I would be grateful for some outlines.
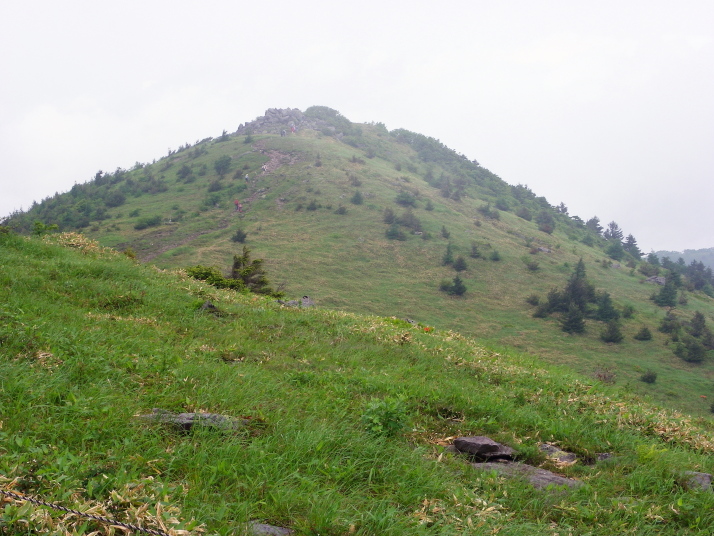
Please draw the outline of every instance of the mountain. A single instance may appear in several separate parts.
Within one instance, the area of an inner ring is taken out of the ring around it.
[[[596,216],[587,221],[569,215],[565,204],[554,206],[524,185],[510,185],[495,174],[430,137],[400,129],[389,131],[381,124],[354,124],[335,110],[317,106],[304,111],[269,109],[263,117],[239,126],[237,131],[183,145],[160,160],[109,173],[98,172],[92,181],[38,203],[27,212],[13,215],[6,224],[19,232],[42,234],[54,223],[62,230],[80,230],[104,246],[120,249],[163,269],[203,265],[229,270],[233,256],[246,244],[255,258],[261,258],[272,282],[290,298],[308,295],[323,309],[397,317],[479,338],[483,343],[531,354],[590,376],[607,379],[670,407],[709,416],[714,364],[710,327],[714,319],[714,290],[711,270],[641,259],[635,239],[612,221],[604,230]],[[655,383],[640,381],[646,374],[655,375]]]
[[[219,289],[188,277],[183,270],[158,270],[73,232],[25,238],[0,227],[0,496],[0,524],[6,534],[116,534],[117,521],[162,535],[273,534],[319,535],[630,534],[688,535],[706,533],[714,523],[713,494],[707,488],[711,480],[714,424],[648,404],[635,396],[514,351],[493,348],[449,330],[387,317],[359,315],[318,306],[284,307],[271,297]],[[457,438],[482,436],[497,442],[500,459],[515,457],[516,463],[496,463],[459,453]],[[538,480],[510,477],[506,471],[556,480],[562,485],[544,489]]]

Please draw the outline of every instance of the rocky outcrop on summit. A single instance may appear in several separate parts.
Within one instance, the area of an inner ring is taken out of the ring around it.
[[[311,129],[314,130],[325,130],[330,131],[339,138],[343,135],[336,127],[325,120],[307,116],[303,112],[296,108],[289,108],[283,109],[271,108],[265,111],[265,115],[245,124],[241,124],[233,134],[237,135],[260,134],[292,134],[292,126],[297,130]]]
[[[284,109],[272,108],[266,110],[265,115],[257,118],[253,121],[240,125],[235,133],[236,135],[259,134],[279,134],[284,130],[289,132],[294,125],[297,129],[308,128],[315,128],[317,121],[313,120],[309,120],[304,116],[303,112],[296,108],[292,109],[288,108]]]

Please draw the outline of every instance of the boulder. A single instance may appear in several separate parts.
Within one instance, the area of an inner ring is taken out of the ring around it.
[[[138,418],[151,421],[169,424],[183,431],[189,431],[196,425],[226,431],[233,431],[238,430],[244,427],[248,424],[248,420],[210,413],[181,413],[177,414],[157,408],[153,408],[152,413],[145,415],[139,415]]]
[[[527,480],[535,489],[545,489],[552,486],[559,487],[565,486],[571,488],[575,488],[582,486],[582,482],[564,477],[558,475],[552,472],[517,462],[488,462],[484,463],[472,463],[471,465],[479,471],[494,471],[501,475],[510,478],[521,478]]]
[[[249,534],[256,536],[288,536],[294,533],[292,529],[274,526],[268,524],[264,524],[256,522],[251,522],[249,525]]]
[[[574,453],[570,453],[562,450],[556,446],[549,443],[541,443],[539,446],[539,450],[547,455],[549,459],[550,459],[558,465],[574,465],[577,461],[577,457]]]
[[[686,471],[684,474],[685,482],[685,486],[689,489],[712,490],[712,475],[708,473],[697,472],[693,471]]]
[[[493,460],[497,459],[512,460],[515,450],[510,447],[500,444],[485,436],[471,436],[469,437],[460,437],[455,439],[453,443],[455,448],[460,452],[465,453],[478,460]]]

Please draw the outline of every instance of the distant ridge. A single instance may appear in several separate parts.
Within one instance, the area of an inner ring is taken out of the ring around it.
[[[699,249],[698,250],[688,249],[683,252],[669,251],[659,251],[655,252],[660,258],[667,257],[674,261],[678,260],[681,257],[687,265],[694,261],[701,262],[708,267],[714,269],[714,247],[711,248]]]

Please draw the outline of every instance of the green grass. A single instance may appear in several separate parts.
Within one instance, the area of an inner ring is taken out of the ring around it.
[[[510,212],[501,212],[499,221],[486,220],[478,209],[487,202],[509,195],[510,187],[483,169],[481,179],[470,180],[461,201],[446,198],[425,179],[429,167],[434,177],[455,176],[446,166],[421,161],[413,149],[370,125],[361,125],[364,143],[375,148],[376,158],[334,138],[305,128],[296,136],[254,135],[254,143],[245,145],[243,135],[220,143],[205,143],[207,153],[194,159],[187,150],[145,167],[166,180],[167,192],[129,197],[125,205],[107,210],[112,217],[86,233],[107,246],[134,249],[140,259],[166,269],[202,264],[228,269],[233,255],[240,249],[230,239],[239,227],[248,233],[247,243],[256,258],[263,258],[273,284],[282,284],[291,298],[310,294],[323,308],[412,319],[444,329],[452,329],[500,347],[511,347],[590,376],[603,365],[614,369],[617,384],[660,403],[700,416],[710,417],[710,400],[701,397],[713,397],[714,363],[711,359],[700,365],[687,364],[674,355],[666,337],[656,331],[665,311],[648,299],[657,287],[642,282],[644,277],[626,267],[603,269],[604,250],[580,243],[583,231],[567,226],[565,216],[558,215],[556,231],[551,236]],[[608,291],[617,306],[633,305],[635,316],[623,322],[624,343],[610,346],[600,340],[601,323],[588,319],[585,335],[566,335],[555,318],[535,320],[525,298],[535,293],[544,298],[553,287],[562,288],[581,256],[594,287]],[[404,210],[394,202],[397,194],[406,188],[418,199],[414,213],[431,239],[410,235],[406,241],[387,240],[382,215],[386,207],[399,214]],[[454,278],[455,271],[441,262],[448,243],[452,243],[454,255],[465,255],[469,268],[460,274],[468,290],[464,297],[452,297],[439,290],[439,281]],[[219,206],[205,204],[209,184],[217,178],[212,163],[224,154],[233,156],[231,169],[222,181],[226,188],[215,193]],[[700,293],[689,293],[687,305],[677,307],[677,313],[688,319],[698,310],[714,323],[714,300]],[[160,215],[166,220],[176,214],[175,205],[185,212],[180,222],[138,231],[133,226],[140,217]],[[197,167],[206,164],[207,174],[188,184],[178,181],[177,172],[185,164]],[[248,172],[252,179],[244,192],[233,192],[246,181],[232,178],[236,170]],[[643,343],[632,338],[643,325],[651,330],[655,339]],[[650,369],[658,373],[657,383],[649,385],[638,380],[643,371]],[[525,256],[539,262],[538,272],[528,271],[521,258]],[[471,243],[476,242],[485,259],[470,259]],[[232,203],[236,197],[244,202],[245,214],[237,214]],[[365,198],[362,205],[349,203],[357,188]],[[529,254],[532,245],[550,248],[550,253]],[[260,167],[267,162],[278,167],[263,175]],[[305,208],[313,199],[323,207],[311,212]],[[487,259],[496,250],[503,259],[497,263]],[[346,215],[334,214],[341,203],[349,209]],[[451,231],[449,241],[441,237],[442,225]],[[137,181],[145,172],[145,168],[129,174]],[[318,152],[323,166],[314,167]],[[425,209],[428,200],[435,206],[431,212]],[[128,217],[135,209],[141,210],[138,217]],[[365,163],[351,162],[354,155]],[[352,177],[362,182],[354,187]]]
[[[210,534],[240,534],[250,519],[295,528],[299,534],[583,534],[705,534],[714,522],[714,494],[686,489],[683,470],[712,471],[713,426],[657,407],[512,350],[494,349],[455,333],[376,316],[364,316],[323,308],[287,309],[266,298],[217,290],[176,272],[163,272],[98,247],[80,236],[63,235],[40,240],[0,234],[0,485],[84,510],[93,506],[125,520],[133,514],[156,529],[159,503],[177,519],[167,526],[190,528],[192,519]],[[586,484],[574,492],[544,493],[519,482],[477,472],[442,450],[447,437],[482,434],[515,447],[521,460],[539,465],[546,461],[536,448],[540,441],[552,441],[586,459],[602,451],[616,454],[615,461],[593,465],[580,463],[558,471]],[[205,411],[249,419],[245,430],[232,435],[203,429],[185,435],[135,418],[152,410]],[[77,528],[82,524],[42,508],[8,504],[0,517],[3,531],[14,534]],[[220,317],[201,312],[198,306],[208,298],[228,315]],[[393,435],[372,434],[375,420]],[[102,529],[92,521],[83,530]]]

